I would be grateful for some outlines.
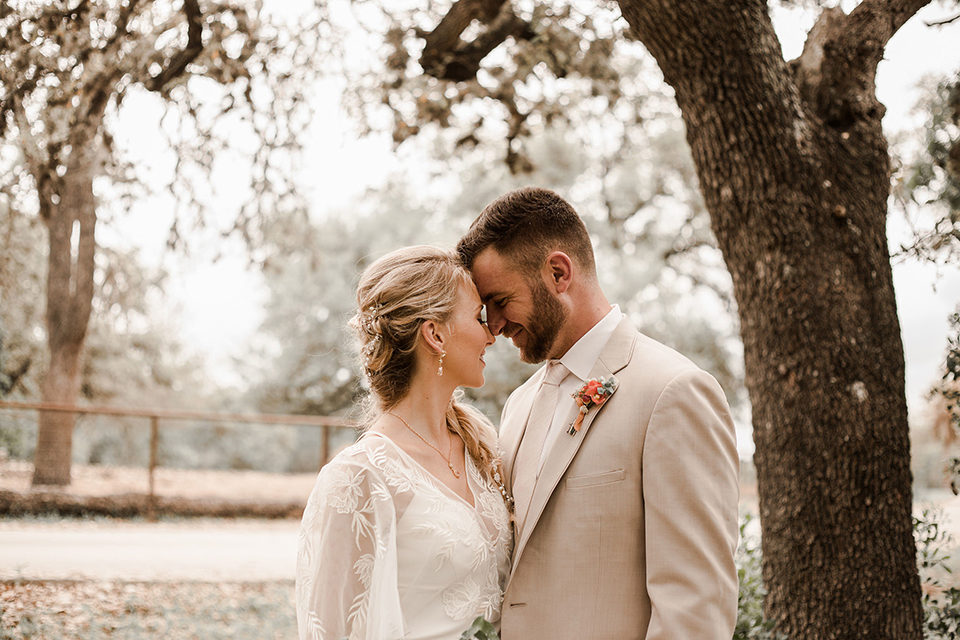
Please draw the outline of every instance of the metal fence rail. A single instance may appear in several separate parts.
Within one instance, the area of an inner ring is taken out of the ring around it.
[[[321,428],[320,449],[320,467],[328,461],[330,449],[330,430],[336,428],[356,428],[355,424],[342,418],[323,416],[312,416],[285,414],[267,414],[233,413],[186,410],[128,408],[90,405],[83,406],[55,403],[44,403],[0,401],[0,409],[17,410],[29,410],[128,417],[149,419],[151,430],[150,437],[148,481],[149,489],[148,518],[153,520],[156,501],[154,486],[154,477],[158,462],[159,432],[160,420],[175,420],[229,423],[250,423],[270,425],[312,426]]]

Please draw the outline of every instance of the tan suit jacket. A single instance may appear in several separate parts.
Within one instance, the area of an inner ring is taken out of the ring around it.
[[[724,395],[714,378],[671,349],[641,334],[624,318],[617,327],[590,374],[591,378],[616,376],[620,386],[602,406],[589,411],[577,436],[560,433],[546,458],[532,496],[523,536],[515,541],[514,565],[504,599],[501,627],[502,640],[721,640],[731,639],[737,613],[738,581],[734,555],[738,540],[739,463],[732,420]],[[510,396],[502,414],[500,438],[507,480],[513,476],[512,467],[543,372],[543,368]],[[568,424],[576,415],[576,404],[571,397]]]

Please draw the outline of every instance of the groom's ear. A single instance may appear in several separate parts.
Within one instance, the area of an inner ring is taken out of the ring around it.
[[[564,293],[569,287],[572,281],[574,268],[571,258],[565,253],[561,251],[554,251],[547,256],[544,267],[544,274],[548,281],[548,286],[552,288],[556,293]]]

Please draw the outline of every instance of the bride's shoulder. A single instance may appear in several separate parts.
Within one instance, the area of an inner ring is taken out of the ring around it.
[[[370,464],[383,455],[388,443],[386,439],[366,431],[352,444],[342,449],[325,465],[324,469],[331,467],[354,466],[358,465],[365,466]]]
[[[316,491],[323,492],[332,490],[336,492],[346,486],[353,487],[359,492],[365,487],[385,486],[391,465],[392,452],[387,448],[388,443],[382,438],[370,437],[365,435],[339,452],[321,468],[317,478]]]

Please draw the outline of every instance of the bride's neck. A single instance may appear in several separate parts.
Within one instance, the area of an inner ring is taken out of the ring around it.
[[[423,436],[432,438],[434,442],[440,441],[445,442],[446,423],[445,417],[454,389],[442,381],[439,376],[434,376],[435,380],[425,379],[425,376],[415,376],[408,393],[403,399],[391,408],[389,412],[398,415],[419,431]]]

